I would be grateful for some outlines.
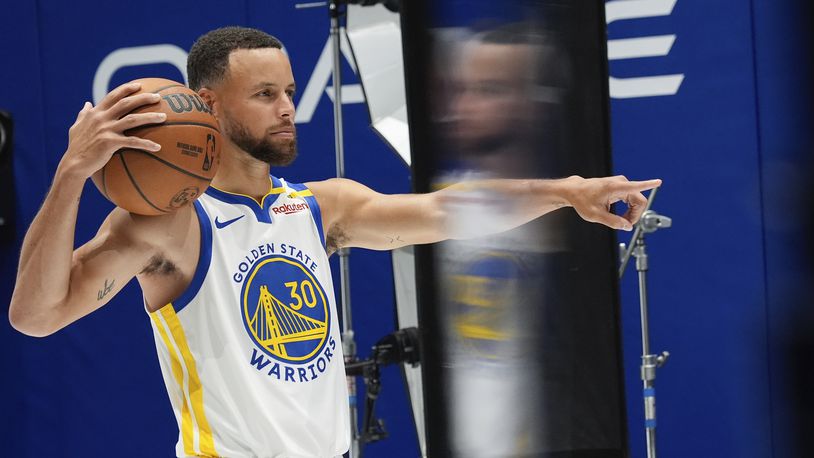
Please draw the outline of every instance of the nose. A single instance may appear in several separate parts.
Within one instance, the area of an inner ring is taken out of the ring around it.
[[[282,118],[290,120],[292,122],[294,121],[295,113],[295,107],[293,99],[286,95],[280,98],[281,102],[280,114]]]
[[[458,93],[454,95],[451,102],[450,102],[452,114],[457,118],[465,117],[476,109],[476,100],[470,91],[462,88]]]

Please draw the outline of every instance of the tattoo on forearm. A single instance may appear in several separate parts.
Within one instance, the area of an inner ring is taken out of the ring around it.
[[[397,243],[395,242],[400,242],[404,243],[404,242],[400,237],[399,235],[396,235],[395,238],[388,236],[386,237],[389,239],[389,243],[392,244]]]
[[[116,280],[110,280],[109,284],[107,279],[105,279],[105,284],[103,289],[98,291],[97,297],[100,301],[104,298],[112,291],[115,281]]]

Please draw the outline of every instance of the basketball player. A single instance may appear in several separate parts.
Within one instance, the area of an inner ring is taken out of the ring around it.
[[[45,337],[108,303],[134,276],[138,279],[153,327],[159,360],[179,427],[176,456],[281,457],[329,457],[343,454],[349,447],[348,405],[342,354],[328,256],[342,246],[382,250],[461,237],[446,224],[442,203],[449,191],[418,195],[382,195],[352,180],[338,179],[296,185],[270,175],[270,167],[288,164],[296,157],[294,98],[295,85],[290,64],[278,40],[258,30],[233,27],[208,32],[192,46],[188,63],[189,84],[211,107],[225,136],[220,167],[210,189],[193,204],[168,215],[145,217],[114,208],[93,239],[74,251],[74,232],[81,191],[86,180],[121,148],[160,149],[148,140],[123,135],[124,130],[164,121],[163,114],[129,114],[133,109],[159,101],[154,94],[131,95],[140,88],[131,84],[117,87],[96,106],[86,103],[69,132],[69,145],[57,169],[51,190],[24,239],[16,285],[9,312],[12,325],[25,334]],[[496,180],[486,184],[499,193],[513,194],[521,205],[489,231],[499,231],[521,225],[555,209],[571,206],[585,219],[628,230],[642,212],[645,201],[641,191],[660,185],[660,181],[631,182],[622,177],[587,179],[576,177],[548,181]],[[609,212],[610,203],[625,200],[631,207],[622,218]]]
[[[542,404],[552,395],[549,373],[541,368],[557,356],[569,353],[568,341],[554,340],[562,328],[571,340],[574,327],[567,320],[567,310],[577,303],[562,297],[551,299],[564,282],[548,272],[568,272],[572,266],[561,262],[556,271],[553,264],[572,250],[567,244],[568,224],[553,215],[502,233],[465,240],[449,240],[437,245],[435,263],[439,286],[439,314],[444,325],[443,373],[449,387],[445,397],[451,457],[483,458],[548,456],[545,452],[580,449],[571,445],[573,423],[568,412]],[[545,38],[538,25],[515,23],[465,36],[437,37],[436,44],[442,51],[435,78],[447,84],[450,97],[432,117],[444,136],[449,166],[439,182],[455,182],[493,178],[522,178],[563,175],[551,166],[574,154],[558,155],[558,145],[574,142],[561,140],[568,132],[561,121],[562,103],[558,98],[539,96],[566,93],[567,77],[560,76],[569,58],[553,41]],[[477,226],[484,216],[513,205],[514,195],[498,195],[472,187],[444,209],[460,224]],[[553,425],[543,420],[552,413],[557,418]],[[542,319],[561,307],[554,320]],[[551,430],[560,433],[551,441]],[[575,371],[567,365],[565,374]],[[560,211],[559,217],[571,217]]]

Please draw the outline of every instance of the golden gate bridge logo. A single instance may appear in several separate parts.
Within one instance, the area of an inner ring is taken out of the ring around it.
[[[316,356],[323,347],[329,331],[329,318],[327,302],[323,291],[318,282],[304,266],[290,258],[272,257],[258,262],[245,282],[242,295],[244,324],[252,338],[268,355],[285,362],[306,362]]]
[[[283,358],[287,358],[286,344],[314,340],[323,339],[328,323],[308,317],[293,310],[270,293],[267,286],[263,285],[254,315],[249,321],[252,332],[260,344],[264,346],[275,355]]]
[[[461,266],[460,271],[449,277],[450,284],[451,316],[452,331],[456,333],[464,348],[480,357],[488,359],[499,359],[503,357],[500,351],[502,343],[511,341],[517,338],[517,321],[522,320],[527,312],[524,308],[521,273],[523,269],[519,259],[508,253],[491,251],[480,255]]]

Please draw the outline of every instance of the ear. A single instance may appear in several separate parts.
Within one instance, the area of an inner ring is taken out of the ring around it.
[[[207,87],[203,87],[198,90],[198,94],[201,98],[209,107],[212,111],[213,115],[217,118],[219,118],[219,105],[217,95],[214,91]]]

